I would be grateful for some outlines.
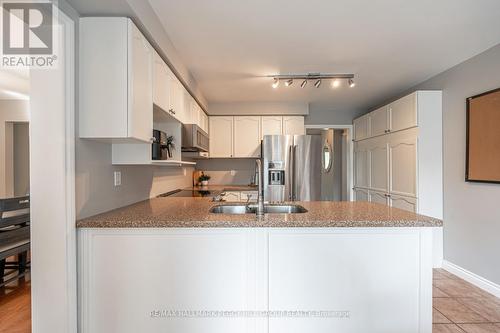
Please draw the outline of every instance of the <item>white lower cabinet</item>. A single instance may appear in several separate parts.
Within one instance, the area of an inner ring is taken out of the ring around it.
[[[416,213],[418,213],[417,199],[415,198],[401,196],[395,195],[390,195],[389,199],[391,208],[392,207],[397,208],[405,210]]]
[[[369,200],[369,191],[365,189],[355,188],[354,187],[354,191],[355,201],[364,201],[368,202]]]
[[[233,136],[234,152],[233,157],[260,157],[261,126],[261,116],[234,116],[234,131]]]
[[[79,333],[92,333],[180,332],[187,333],[302,333],[361,332],[382,333],[393,332],[430,333],[432,322],[432,281],[430,228],[184,228],[78,229]]]
[[[370,190],[369,194],[370,200],[370,202],[377,203],[385,205],[388,205],[388,198],[386,193],[379,192],[373,191]]]

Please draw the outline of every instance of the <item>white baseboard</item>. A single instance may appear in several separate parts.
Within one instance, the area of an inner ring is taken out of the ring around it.
[[[497,284],[488,280],[465,269],[459,266],[445,260],[443,260],[443,268],[451,273],[480,288],[500,298],[500,285]]]

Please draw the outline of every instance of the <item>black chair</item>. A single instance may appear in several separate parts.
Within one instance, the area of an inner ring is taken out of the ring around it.
[[[25,275],[29,265],[27,255],[30,248],[30,196],[25,196],[6,199],[0,199],[0,287]],[[6,269],[15,269],[17,272],[16,276],[4,280]],[[17,256],[17,261],[13,262],[6,262],[6,259],[12,256]]]

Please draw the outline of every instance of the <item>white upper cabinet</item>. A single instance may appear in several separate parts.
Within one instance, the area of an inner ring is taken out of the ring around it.
[[[119,17],[85,17],[80,19],[80,94],[79,129],[80,137],[85,138],[111,139],[149,142],[152,136],[153,122],[153,50],[147,41],[130,19]],[[102,57],[97,57],[96,52],[107,55]]]
[[[282,127],[283,117],[279,116],[262,116],[261,119],[261,127],[262,137],[265,135],[281,135],[282,133]]]
[[[390,136],[388,142],[389,148],[390,172],[390,192],[394,194],[416,197],[417,193],[417,136],[401,132]],[[440,170],[436,170],[438,173]]]
[[[184,95],[183,88],[181,84],[175,75],[171,71],[169,77],[170,75],[169,96],[170,96],[169,101],[169,107],[167,111],[175,118],[180,121],[182,117],[184,110]]]
[[[158,54],[159,53],[154,52],[154,59],[153,82],[153,101],[156,106],[160,107],[163,111],[167,112],[169,108],[169,95],[170,91],[169,87],[170,83],[169,68],[163,60]]]
[[[417,126],[417,93],[413,93],[394,102],[389,105],[390,117],[390,128],[389,128],[391,132],[402,130],[413,127]]]
[[[284,116],[283,119],[283,135],[305,135],[304,117],[302,116]]]
[[[209,119],[208,115],[200,108],[199,107],[200,121],[200,126],[204,131],[208,133],[209,131]]]
[[[389,126],[389,116],[387,107],[383,107],[374,111],[369,114],[370,128],[371,131],[370,136],[377,136],[382,135],[388,132]]]
[[[386,192],[388,189],[388,179],[389,175],[388,162],[388,149],[387,144],[384,139],[379,139],[371,145],[369,149],[369,153],[370,183],[370,189]]]
[[[370,116],[366,115],[356,119],[353,121],[354,133],[354,140],[357,141],[365,139],[369,137],[369,117]]]
[[[261,116],[234,116],[234,157],[260,157],[261,128]]]
[[[356,143],[354,153],[354,165],[355,169],[354,176],[355,187],[360,187],[369,188],[369,174],[370,170],[369,165],[369,153],[367,148],[365,144],[360,143]]]
[[[209,123],[210,153],[210,157],[222,158],[233,157],[233,116],[211,116]]]

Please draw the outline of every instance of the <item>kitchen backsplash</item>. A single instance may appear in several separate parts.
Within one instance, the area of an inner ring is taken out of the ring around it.
[[[196,170],[200,170],[211,176],[210,184],[217,185],[248,185],[253,179],[255,172],[255,159],[211,159],[207,160],[199,160],[196,166]]]

